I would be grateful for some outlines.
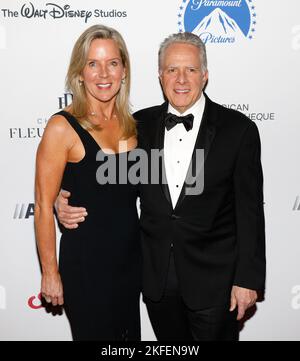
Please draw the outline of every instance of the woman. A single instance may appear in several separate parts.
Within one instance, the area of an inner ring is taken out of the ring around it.
[[[114,156],[117,164],[121,157],[119,151],[119,142],[126,143],[128,152],[122,152],[125,156],[136,147],[136,125],[129,111],[130,64],[126,46],[121,36],[116,30],[100,25],[96,25],[87,29],[78,39],[73,50],[66,80],[67,87],[73,94],[73,103],[63,111],[56,114],[49,120],[37,152],[35,216],[35,224],[38,247],[42,268],[42,281],[41,290],[43,297],[54,305],[64,305],[71,327],[74,340],[140,340],[139,300],[141,281],[138,217],[136,208],[137,188],[129,183],[123,184],[118,183],[119,175],[116,165],[116,184],[99,184],[96,178],[97,168]],[[77,229],[70,231],[63,229],[60,246],[59,267],[57,262],[53,205],[61,187],[71,191],[70,205],[83,204],[89,211],[86,220]],[[102,152],[102,161],[96,161],[96,155]],[[131,165],[126,156],[128,170]]]

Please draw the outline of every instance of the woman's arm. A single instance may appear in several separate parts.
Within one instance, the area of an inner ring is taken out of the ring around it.
[[[36,236],[42,271],[42,279],[41,292],[47,302],[52,302],[53,305],[63,305],[63,294],[62,285],[58,269],[58,265],[56,251],[56,236],[53,209],[55,200],[59,191],[63,174],[68,157],[71,141],[69,126],[64,118],[60,116],[54,116],[48,123],[37,151],[36,164],[35,195],[35,226]]]

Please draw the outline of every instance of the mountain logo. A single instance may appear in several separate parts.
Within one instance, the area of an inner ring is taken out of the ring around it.
[[[246,39],[253,39],[257,22],[256,19],[257,15],[254,0],[234,0],[230,1],[210,0],[182,0],[178,15],[178,20],[179,32],[191,32],[199,36],[204,43],[225,44],[237,43]]]

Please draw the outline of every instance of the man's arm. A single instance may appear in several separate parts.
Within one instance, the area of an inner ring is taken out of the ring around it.
[[[263,176],[261,162],[261,148],[259,135],[257,127],[255,123],[251,122],[244,135],[241,144],[234,172],[234,183],[236,214],[236,226],[238,249],[238,256],[234,282],[233,285],[231,303],[231,309],[236,308],[233,306],[238,306],[239,310],[238,319],[242,318],[246,309],[253,305],[256,301],[257,295],[256,290],[264,290],[266,265],[265,258],[265,232],[264,221],[263,198]]]
[[[78,227],[78,223],[85,221],[85,218],[88,214],[85,208],[81,207],[73,207],[68,205],[68,199],[71,195],[71,193],[65,190],[61,190],[55,201],[55,208],[59,221],[65,228],[70,229],[74,229]]]

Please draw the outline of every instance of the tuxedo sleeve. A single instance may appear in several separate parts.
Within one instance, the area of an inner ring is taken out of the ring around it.
[[[265,257],[265,228],[263,204],[263,175],[261,163],[261,148],[259,134],[256,124],[251,122],[243,136],[236,161],[234,173],[234,186],[236,213],[237,248],[238,256],[234,281],[234,285],[255,290],[260,290],[264,289],[265,283],[266,264]]]

